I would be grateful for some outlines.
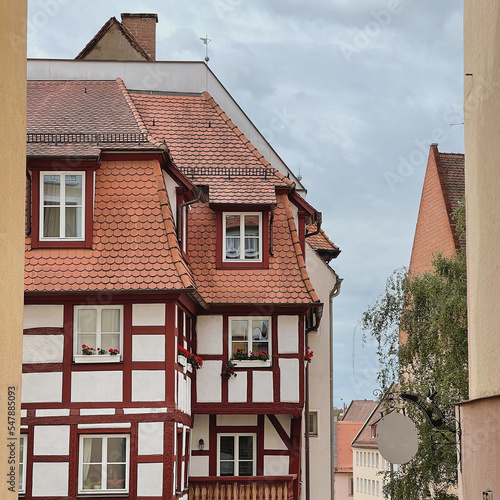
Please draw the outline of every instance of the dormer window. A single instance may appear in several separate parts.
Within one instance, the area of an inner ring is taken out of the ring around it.
[[[28,213],[28,225],[32,248],[91,248],[92,242],[94,185],[95,171],[98,166],[95,161],[73,160],[71,166],[69,161],[31,160],[28,165],[30,171],[31,187],[30,213]]]
[[[249,213],[223,212],[223,241],[224,247],[223,262],[262,262],[262,213],[248,212]]]
[[[82,241],[84,237],[85,217],[84,201],[85,185],[85,172],[70,172],[66,173],[46,172],[41,172],[40,193],[40,241],[51,240],[65,240]]]

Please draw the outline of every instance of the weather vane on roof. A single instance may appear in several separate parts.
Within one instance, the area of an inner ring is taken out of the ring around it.
[[[208,51],[208,44],[213,40],[209,39],[207,34],[205,38],[201,37],[200,38],[206,46],[206,51],[205,62],[207,62],[207,64],[209,60]]]

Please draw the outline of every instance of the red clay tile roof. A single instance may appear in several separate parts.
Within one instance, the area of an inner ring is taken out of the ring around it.
[[[199,203],[192,205],[189,217],[188,251],[190,267],[201,295],[211,304],[242,304],[283,303],[306,304],[319,301],[307,274],[288,196],[276,194],[276,188],[292,189],[294,184],[269,165],[244,136],[230,121],[207,93],[200,95],[175,95],[163,93],[147,94],[131,92],[132,99],[153,139],[167,143],[176,165],[194,185],[209,185],[209,203]],[[217,204],[275,205],[274,232],[273,236],[274,256],[270,256],[269,269],[216,269],[216,214],[210,207]]]
[[[111,28],[114,25],[116,25],[134,48],[138,52],[147,60],[150,62],[151,58],[129,30],[114,17],[111,17],[102,27],[75,58],[77,60],[84,59],[88,54],[102,38]]]
[[[317,251],[331,253],[335,258],[340,252],[339,247],[333,243],[321,228],[318,233],[311,236],[306,236],[306,240],[313,249]],[[307,226],[307,233],[313,233],[317,231],[317,224],[311,224]]]
[[[25,292],[72,292],[79,291],[92,292],[115,291],[181,290],[194,287],[191,274],[180,257],[170,208],[165,199],[165,189],[162,176],[156,161],[104,161],[97,171],[96,179],[93,242],[92,249],[31,249],[29,236],[26,241]]]
[[[27,157],[49,156],[53,157],[86,156],[98,157],[101,150],[126,149],[138,150],[155,148],[139,125],[118,81],[29,81],[27,89],[28,98],[27,105]]]
[[[377,401],[364,399],[366,400],[352,400],[346,412],[342,418],[342,421],[355,422],[365,422],[370,415],[373,410],[378,403]]]

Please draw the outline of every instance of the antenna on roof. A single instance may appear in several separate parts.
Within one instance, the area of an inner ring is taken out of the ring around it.
[[[209,39],[207,34],[205,38],[201,37],[200,38],[206,46],[206,51],[205,62],[207,62],[207,64],[209,60],[208,51],[208,44],[213,40]]]

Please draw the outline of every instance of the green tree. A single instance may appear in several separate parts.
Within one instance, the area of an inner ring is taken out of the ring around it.
[[[447,492],[457,484],[457,455],[454,414],[456,402],[468,399],[468,374],[466,268],[465,251],[460,251],[449,259],[437,254],[431,271],[420,274],[413,273],[409,275],[405,270],[396,270],[388,280],[385,293],[363,315],[361,322],[362,329],[377,342],[380,367],[378,378],[382,388],[387,390],[392,382],[397,381],[401,391],[411,391],[426,397],[431,389],[436,391],[435,402],[445,415],[445,427],[439,432],[432,428],[419,409],[406,406],[406,411],[415,423],[419,432],[419,449],[415,458],[387,477],[386,493],[399,500],[413,500],[429,496],[434,499],[457,498]],[[464,228],[464,210],[462,206],[455,215],[458,229]],[[405,333],[405,342],[400,344],[399,339],[400,330]]]

